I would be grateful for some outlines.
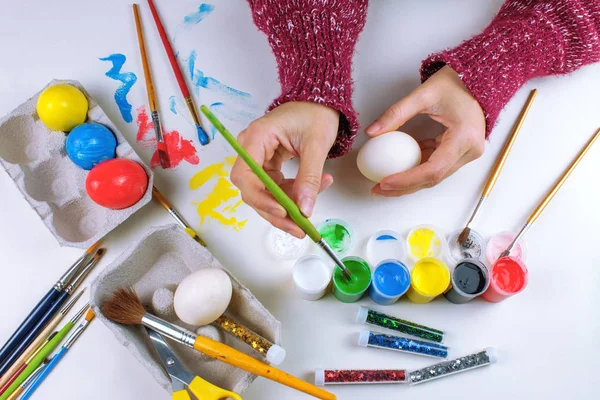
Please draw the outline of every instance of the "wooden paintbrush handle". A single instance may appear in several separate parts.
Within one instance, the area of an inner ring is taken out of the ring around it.
[[[510,135],[507,140],[505,145],[492,170],[482,193],[482,196],[487,197],[491,192],[499,176],[517,137],[535,97],[537,93],[537,89],[533,89],[530,94],[524,106]]]
[[[567,169],[553,187],[547,194],[540,204],[536,208],[529,218],[527,222],[532,225],[535,221],[541,214],[559,190],[589,150],[594,143],[600,136],[600,130],[599,128]]]
[[[259,361],[243,353],[224,344],[202,336],[198,336],[194,345],[195,349],[215,359],[219,360],[236,367],[290,387],[320,399],[329,400],[335,400],[336,396],[333,394],[306,382],[300,379]]]
[[[146,85],[147,92],[150,109],[152,111],[158,110],[158,106],[156,100],[155,92],[152,79],[151,72],[149,64],[145,47],[145,42],[143,34],[141,21],[139,13],[139,9],[137,4],[133,4],[133,9],[136,27],[139,48],[142,62]]]

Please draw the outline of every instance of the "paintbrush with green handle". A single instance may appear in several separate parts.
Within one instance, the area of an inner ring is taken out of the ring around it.
[[[283,206],[292,220],[318,245],[327,253],[348,279],[350,278],[350,272],[322,237],[319,232],[309,219],[304,216],[297,205],[265,171],[240,144],[236,139],[224,126],[219,120],[206,106],[202,105],[200,108],[202,112],[233,148],[265,186],[269,192],[273,195],[277,202]]]

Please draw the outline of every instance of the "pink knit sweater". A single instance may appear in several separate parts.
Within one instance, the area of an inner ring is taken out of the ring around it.
[[[457,72],[466,86],[481,105],[486,117],[488,134],[492,129],[501,110],[520,87],[530,79],[548,75],[569,73],[580,67],[600,60],[600,0],[507,0],[488,27],[480,34],[464,42],[455,48],[432,55],[423,62],[421,72],[422,82],[447,64]],[[338,138],[330,153],[333,158],[349,151],[359,127],[356,113],[352,105],[352,58],[356,41],[365,23],[368,0],[249,0],[256,26],[267,35],[277,61],[282,92],[269,109],[289,101],[313,101],[332,107],[341,112]]]

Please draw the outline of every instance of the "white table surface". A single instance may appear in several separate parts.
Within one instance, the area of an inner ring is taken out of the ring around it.
[[[493,398],[597,399],[597,372],[600,368],[600,321],[598,291],[600,283],[600,255],[598,251],[600,146],[594,148],[528,234],[530,283],[525,292],[505,302],[493,305],[479,300],[459,306],[440,299],[424,306],[402,301],[385,309],[391,313],[446,330],[453,355],[459,356],[489,346],[497,346],[500,361],[494,366],[421,386],[362,386],[330,387],[342,399],[410,397],[416,399],[482,397]],[[564,77],[539,79],[526,85],[506,107],[483,156],[435,188],[397,199],[374,198],[368,193],[372,184],[362,177],[355,166],[356,151],[325,166],[337,182],[319,198],[314,220],[340,216],[352,225],[358,238],[353,254],[363,255],[367,237],[379,229],[394,229],[404,234],[416,224],[432,223],[449,232],[462,226],[470,213],[485,178],[531,88],[537,87],[540,91],[507,164],[476,228],[487,238],[498,231],[518,229],[526,217],[599,125],[600,64]],[[314,368],[420,368],[432,363],[432,359],[358,347],[354,344],[360,327],[354,321],[357,305],[340,303],[331,295],[317,303],[296,299],[290,274],[292,263],[274,260],[266,253],[263,238],[268,226],[244,205],[236,215],[250,220],[240,233],[209,220],[201,227],[193,202],[202,199],[209,189],[190,192],[186,186],[194,172],[233,154],[219,137],[201,152],[198,167],[183,163],[176,171],[155,171],[157,184],[208,242],[213,253],[283,324],[283,343],[289,353],[282,369],[311,381]],[[126,1],[25,0],[4,5],[0,14],[0,114],[6,114],[54,78],[79,79],[130,141],[135,143],[136,123],[126,124],[112,98],[118,83],[104,75],[111,65],[98,59],[117,52],[128,56],[123,71],[133,71],[139,76],[128,97],[134,109],[147,103],[130,4]],[[456,44],[484,28],[499,8],[502,1],[455,0],[372,2],[354,61],[355,103],[363,127],[417,85],[420,61],[433,51]],[[258,115],[278,93],[275,62],[265,36],[255,29],[245,1],[214,1],[215,11],[191,29],[182,29],[183,17],[199,8],[200,1],[157,1],[170,36],[177,30],[177,48],[182,55],[198,50],[198,65],[205,73],[252,95],[253,106],[233,107]],[[2,343],[62,272],[82,253],[79,249],[61,248],[5,173],[0,173],[0,244],[3,308],[0,335]],[[41,399],[165,399],[169,397],[101,322],[94,322],[35,396]],[[144,1],[142,8],[148,44],[165,126],[182,131],[188,139],[196,138],[185,119],[168,111],[168,98],[179,93]],[[157,204],[149,204],[106,237],[107,254],[88,282],[150,226],[174,222]],[[243,395],[245,400],[309,398],[305,395],[259,377]],[[411,133],[431,134],[436,128],[421,118],[406,128]],[[220,99],[214,92],[202,90],[198,101],[209,104]],[[236,133],[243,129],[245,122],[227,124]],[[144,161],[149,161],[150,153],[135,146]],[[355,145],[355,150],[366,140],[361,133]],[[360,304],[373,305],[367,297]]]

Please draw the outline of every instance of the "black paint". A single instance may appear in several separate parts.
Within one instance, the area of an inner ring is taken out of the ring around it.
[[[482,292],[485,286],[486,282],[485,274],[480,267],[470,262],[462,262],[456,266],[453,273],[453,281],[455,286],[464,293],[474,295]]]

